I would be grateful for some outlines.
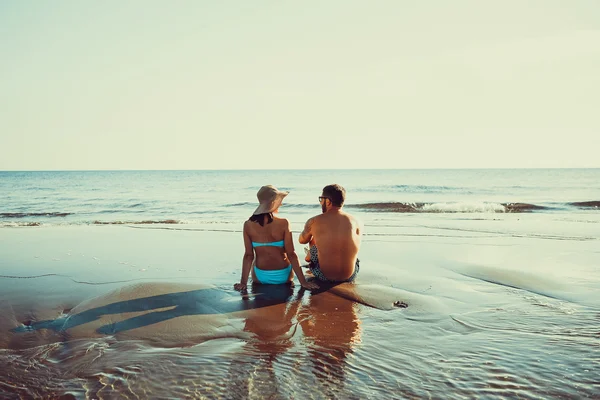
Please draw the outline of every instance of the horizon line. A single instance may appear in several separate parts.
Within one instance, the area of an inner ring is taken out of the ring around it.
[[[210,171],[214,172],[233,171],[239,172],[244,171],[325,171],[329,170],[334,171],[365,171],[369,170],[374,171],[411,170],[536,170],[549,169],[556,170],[579,169],[600,169],[600,167],[431,167],[409,168],[288,168],[284,169],[276,168],[248,168],[244,169],[236,168],[211,168],[189,169],[39,169],[16,169],[0,170],[0,172],[166,172],[170,171],[174,172],[193,171]]]

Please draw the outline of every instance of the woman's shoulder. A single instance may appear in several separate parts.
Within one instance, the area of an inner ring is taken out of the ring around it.
[[[285,226],[289,225],[289,223],[288,219],[276,216],[273,217],[273,222],[277,223],[278,225]]]
[[[282,232],[285,236],[285,233],[291,230],[291,225],[288,219],[284,218],[278,218],[276,227],[275,228],[278,232]]]

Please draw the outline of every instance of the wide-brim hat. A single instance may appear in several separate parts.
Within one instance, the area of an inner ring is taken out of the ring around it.
[[[281,204],[283,200],[289,193],[288,191],[280,191],[275,187],[271,185],[265,185],[260,188],[257,194],[257,197],[259,201],[259,205],[252,215],[262,214],[266,213],[270,213],[276,210]]]

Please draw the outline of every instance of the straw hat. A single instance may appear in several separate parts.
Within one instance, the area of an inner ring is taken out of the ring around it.
[[[259,205],[252,215],[255,215],[273,212],[281,205],[283,198],[287,196],[290,193],[287,191],[280,191],[275,187],[271,185],[261,186],[257,194],[257,197],[259,201]]]

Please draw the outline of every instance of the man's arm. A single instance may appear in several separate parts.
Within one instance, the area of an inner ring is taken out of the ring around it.
[[[288,221],[286,219],[286,227],[284,241],[285,251],[292,266],[292,268],[298,279],[302,287],[308,289],[318,289],[318,285],[313,282],[307,282],[300,266],[299,259],[295,251],[294,247],[293,238],[290,226]]]
[[[353,218],[355,222],[356,230],[356,234],[359,236],[361,236],[363,232],[364,226],[362,220],[359,219],[355,217],[353,217]]]
[[[312,226],[314,222],[314,217],[309,219],[308,219],[306,223],[305,224],[304,229],[300,235],[299,238],[299,243],[302,244],[306,244],[310,242],[313,236],[312,233]]]

